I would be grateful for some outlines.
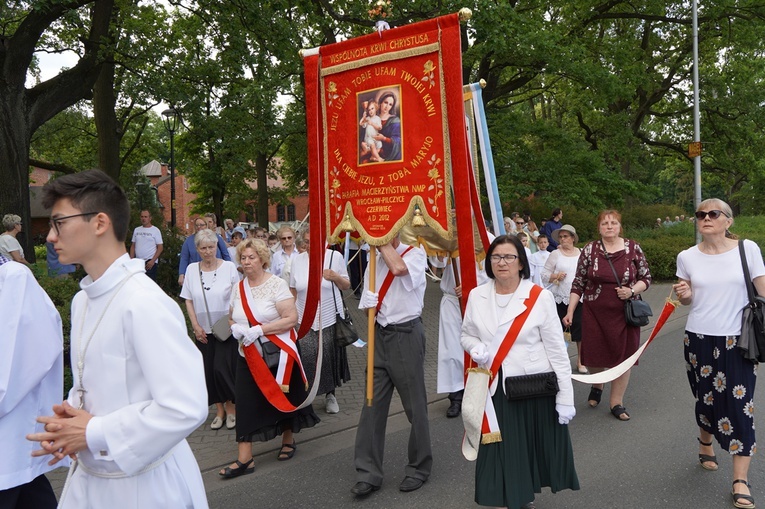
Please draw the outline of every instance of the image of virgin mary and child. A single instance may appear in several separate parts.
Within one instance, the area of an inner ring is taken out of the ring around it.
[[[365,94],[359,98],[367,98],[359,103],[359,110],[361,111],[359,124],[360,128],[359,137],[359,164],[365,164],[378,162],[402,161],[401,129],[401,123],[399,115],[398,96],[395,92],[389,90],[379,92],[379,97]]]

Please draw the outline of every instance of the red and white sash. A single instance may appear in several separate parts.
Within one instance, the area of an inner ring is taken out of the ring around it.
[[[296,332],[291,328],[287,333],[265,335],[265,337],[280,348],[280,358],[276,376],[272,374],[256,346],[252,344],[242,348],[248,366],[254,380],[271,404],[280,411],[288,413],[299,409],[286,398],[285,393],[289,393],[289,382],[295,365],[300,370],[306,389],[308,388],[308,383],[296,345]],[[255,317],[249,304],[244,279],[239,283],[239,290],[243,309],[251,327],[262,324]]]
[[[504,360],[517,338],[521,329],[525,323],[538,298],[542,291],[541,287],[537,285],[532,285],[528,299],[526,301],[526,309],[514,319],[502,342],[492,356],[489,383],[498,383],[497,378],[498,372]],[[485,444],[502,441],[502,440],[494,407],[491,398],[491,391],[487,391],[486,401],[481,429],[481,443]]]
[[[378,293],[378,305],[377,303],[375,314],[379,313],[384,299],[393,281],[394,277],[393,273],[389,270],[382,284]],[[402,259],[409,251],[413,249],[413,246],[409,246],[400,255]]]

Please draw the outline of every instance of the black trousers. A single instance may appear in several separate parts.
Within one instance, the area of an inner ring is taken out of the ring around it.
[[[57,505],[56,497],[48,479],[43,474],[28,483],[5,490],[0,490],[0,508],[5,509],[56,509]]]

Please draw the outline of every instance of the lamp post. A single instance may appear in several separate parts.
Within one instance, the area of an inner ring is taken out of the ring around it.
[[[165,127],[170,134],[170,169],[169,167],[171,185],[170,189],[171,197],[171,202],[170,206],[171,212],[171,227],[174,228],[176,224],[175,190],[175,179],[174,156],[174,134],[178,127],[180,119],[180,114],[172,107],[163,111],[162,115]]]

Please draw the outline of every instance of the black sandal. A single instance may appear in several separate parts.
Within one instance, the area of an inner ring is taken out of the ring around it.
[[[294,440],[292,444],[282,444],[277,457],[277,461],[286,461],[290,459],[294,456],[296,449],[296,444]],[[286,450],[287,447],[290,450]]]
[[[754,509],[755,507],[753,496],[744,494],[735,493],[732,488],[731,494],[733,498],[733,503],[736,508],[743,509]],[[738,483],[745,484],[749,489],[750,487],[749,483],[745,480],[741,479],[737,479],[732,482],[733,486]],[[739,502],[742,498],[746,503]]]
[[[254,459],[252,458],[245,463],[240,462],[238,459],[234,462],[239,466],[235,467],[237,468],[225,467],[223,471],[218,474],[225,479],[234,478],[243,475],[253,473],[255,469],[253,463]]]
[[[712,471],[718,471],[718,463],[715,455],[709,455],[698,453],[699,461],[702,467],[707,470]],[[698,436],[697,441],[703,446],[712,446],[713,442],[706,443],[702,441]],[[714,466],[710,466],[705,463],[714,463]]]
[[[588,405],[592,408],[597,407],[601,400],[603,389],[599,389],[592,387],[588,397]],[[595,404],[590,403],[594,400]]]
[[[624,406],[620,405],[616,405],[611,408],[611,412],[614,417],[621,421],[626,421],[630,420],[630,416],[627,412]],[[621,418],[624,414],[627,418]]]

